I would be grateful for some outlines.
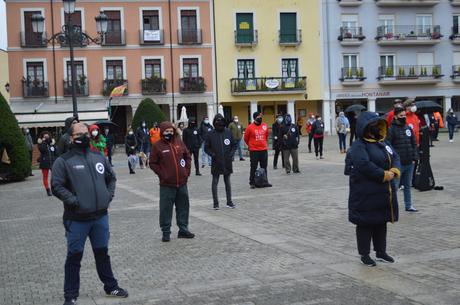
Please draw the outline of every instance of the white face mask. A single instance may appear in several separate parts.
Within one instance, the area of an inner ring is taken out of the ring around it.
[[[128,135],[129,133],[129,135],[133,135],[133,131],[129,131]]]
[[[413,107],[412,105],[410,109],[411,111],[411,112],[415,113],[417,111],[417,107],[415,104]]]
[[[237,118],[235,118],[234,121],[236,123],[238,123],[239,119]]]
[[[278,118],[277,121],[280,125],[283,121],[283,118]]]
[[[323,119],[320,117],[316,120],[321,121]]]
[[[209,120],[204,120],[205,125],[206,124],[209,124]]]
[[[91,132],[92,136],[96,137],[98,135],[98,131],[96,130],[94,130]]]

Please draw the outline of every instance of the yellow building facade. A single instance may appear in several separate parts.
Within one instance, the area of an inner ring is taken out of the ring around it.
[[[5,50],[1,49],[0,50],[0,93],[4,96],[7,101],[9,101],[9,92],[7,92],[7,87],[9,87],[9,80],[8,59],[8,54]]]
[[[277,113],[289,113],[296,120],[300,117],[305,122],[309,113],[320,113],[322,109],[321,94],[321,44],[320,31],[321,21],[320,1],[281,0],[233,0],[231,1],[215,1],[215,14],[216,26],[215,30],[218,101],[223,107],[226,117],[238,115],[244,125],[252,121],[252,113],[257,110],[264,114],[264,119],[267,124],[273,123]]]

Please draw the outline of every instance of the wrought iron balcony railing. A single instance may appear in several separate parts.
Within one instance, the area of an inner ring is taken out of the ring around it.
[[[76,88],[75,86],[77,96],[88,96],[89,94],[89,85],[87,80],[79,80],[77,81],[76,82]],[[63,84],[64,96],[67,97],[72,96],[72,85],[70,80],[63,80]]]
[[[404,25],[388,25],[384,26],[379,26],[377,29],[377,33],[376,40],[415,40],[420,39],[427,40],[440,40],[443,36],[441,33],[441,29],[439,25],[428,27],[424,26]]]
[[[191,30],[185,29],[179,29],[178,32],[178,44],[185,45],[191,45],[202,44],[202,30],[200,29]]]
[[[101,46],[117,46],[124,45],[126,44],[125,37],[125,31],[120,30],[118,31],[109,31],[104,34]]]
[[[260,77],[258,78],[233,78],[230,80],[231,84],[231,89],[232,93],[238,93],[261,92],[273,92],[296,91],[305,91],[307,78],[305,77]]]
[[[126,86],[126,90],[124,91],[124,95],[128,95],[128,81],[123,79],[118,79],[114,80],[110,79],[107,79],[103,81],[103,95],[106,96],[110,96],[111,93],[113,89],[119,86],[124,85]]]
[[[299,45],[302,41],[302,33],[300,29],[291,32],[279,30],[279,44],[282,46],[295,46]]]
[[[193,77],[189,78],[181,78],[180,81],[180,93],[202,93],[206,91],[206,85],[203,77]]]
[[[238,33],[238,31],[234,31],[234,33],[235,45],[240,46],[252,46],[257,45],[258,41],[258,32],[259,31],[255,30],[247,33]]]
[[[46,82],[38,80],[28,81],[30,80],[22,80],[23,96],[24,97],[48,97],[49,95],[49,86],[48,82]]]
[[[20,37],[21,47],[24,48],[32,48],[47,47],[47,36],[46,32],[41,33],[27,32],[20,32]]]
[[[362,81],[366,79],[364,75],[364,68],[362,67],[343,67],[341,70],[341,76],[340,80],[343,82],[344,81]]]
[[[363,34],[363,31],[361,26],[357,27],[340,27],[340,34],[338,38],[339,41],[354,40],[363,40],[366,38]]]
[[[400,65],[396,66],[379,66],[379,73],[378,80],[401,80],[420,79],[431,78],[436,79],[440,78],[444,76],[441,70],[441,65]]]
[[[152,77],[150,78],[142,79],[141,81],[142,93],[144,95],[148,95],[165,94],[166,92],[166,79],[156,77]]]

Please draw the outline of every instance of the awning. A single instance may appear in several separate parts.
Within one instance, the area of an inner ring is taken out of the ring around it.
[[[73,112],[49,113],[40,113],[36,113],[20,114],[15,114],[16,118],[18,121],[20,127],[34,128],[35,127],[64,127],[64,123],[66,118],[73,116]],[[79,112],[79,117],[80,121],[85,123],[92,124],[98,121],[102,120],[106,120],[109,118],[107,110],[99,110],[101,111]]]

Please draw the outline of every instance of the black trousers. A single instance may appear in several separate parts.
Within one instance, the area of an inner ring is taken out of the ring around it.
[[[29,175],[33,174],[32,173],[32,162],[33,164],[32,160],[33,156],[33,151],[31,151],[33,150],[29,151],[29,159],[31,163],[30,168]]]
[[[310,132],[308,136],[308,149],[310,153],[312,151],[311,146],[313,139],[313,134]]]
[[[249,181],[250,185],[254,185],[255,183],[254,176],[255,178],[255,172],[259,164],[261,168],[264,168],[266,172],[267,172],[268,156],[268,152],[269,151],[266,150],[262,151],[250,151],[250,174]],[[268,177],[268,173],[267,173],[267,177]]]
[[[356,135],[356,127],[351,127],[350,129],[350,133],[349,146],[351,147],[352,144],[354,139],[357,138]]]
[[[219,202],[218,197],[218,189],[217,189],[219,181],[220,175],[213,175],[212,182],[212,192],[214,205],[218,206]],[[226,196],[227,204],[231,204],[232,202],[231,187],[230,178],[230,174],[226,175],[223,175],[224,177],[225,188],[226,192]]]
[[[378,253],[386,253],[386,245],[387,227],[386,222],[385,224],[365,226],[357,225],[356,228],[357,245],[359,254],[363,256],[364,255],[369,255],[370,251],[370,245],[372,240],[374,246],[374,250]]]
[[[279,146],[278,143],[274,143],[274,154],[273,167],[276,168],[278,163],[278,159],[281,154],[282,166],[284,169],[284,157],[282,153],[282,151]]]
[[[112,165],[112,161],[113,147],[109,146],[111,147],[107,147],[107,157],[110,165]]]
[[[323,144],[324,138],[314,138],[315,155],[318,156],[318,152],[321,157],[323,154]]]
[[[199,170],[199,148],[197,148],[193,150],[190,150],[190,152],[193,156],[194,164],[196,172],[197,173],[201,172]]]

